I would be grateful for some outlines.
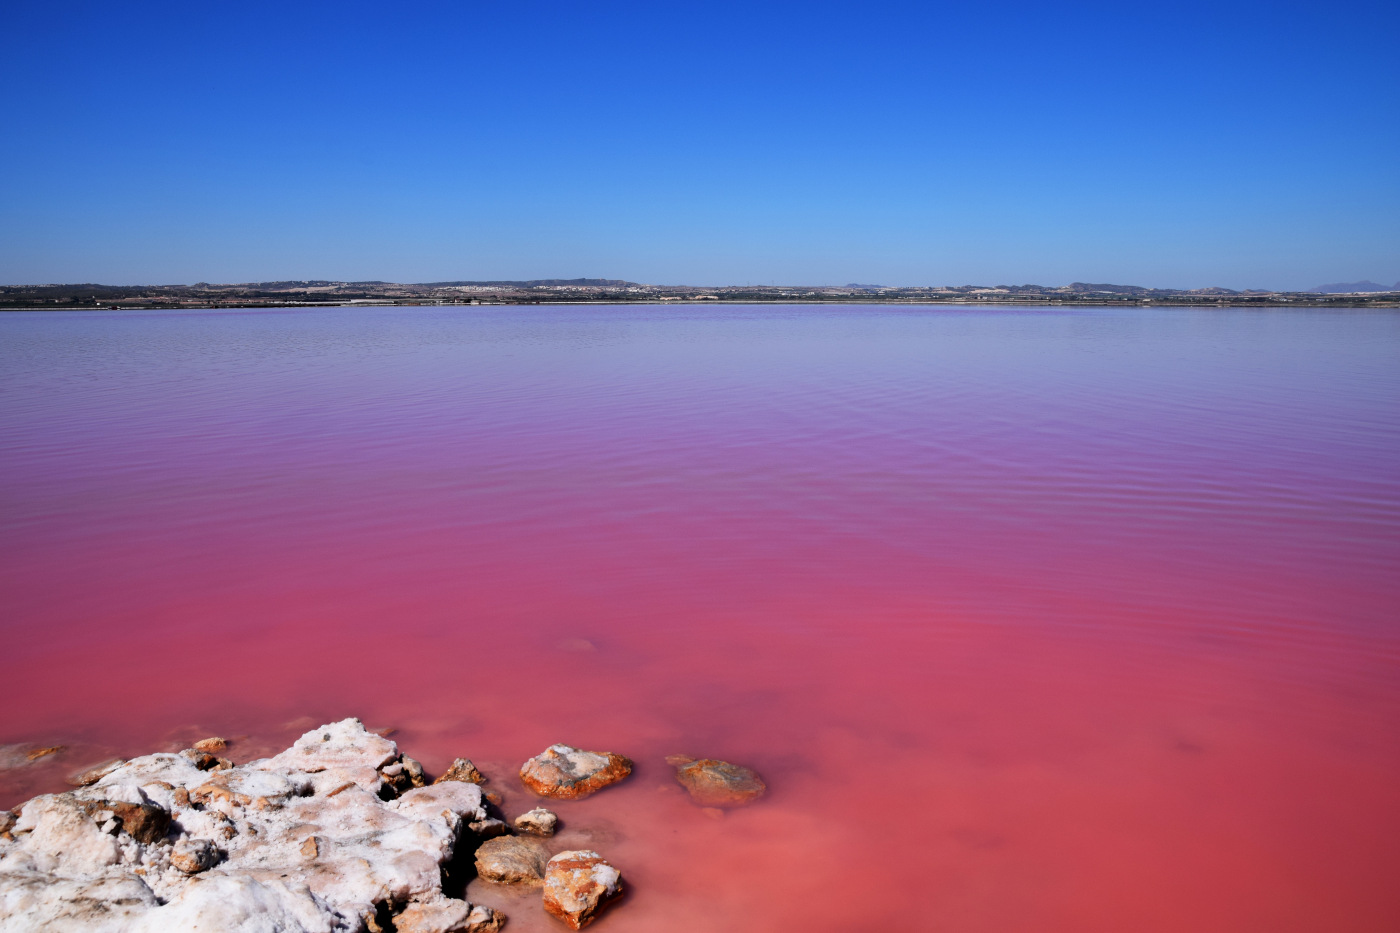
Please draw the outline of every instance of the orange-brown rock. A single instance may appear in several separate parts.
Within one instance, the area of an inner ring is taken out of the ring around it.
[[[678,766],[676,772],[677,780],[689,793],[693,800],[703,807],[735,807],[745,805],[762,796],[767,788],[763,780],[750,769],[724,761],[712,759],[700,759]]]
[[[228,743],[226,739],[217,736],[202,739],[193,743],[192,748],[197,751],[211,753],[221,751],[227,747]]]
[[[454,781],[477,784],[486,783],[486,779],[473,764],[469,759],[457,758],[446,772],[445,772],[432,783],[437,784],[450,781]]]
[[[114,818],[123,830],[138,842],[145,844],[153,843],[165,837],[170,824],[171,814],[160,806],[148,803],[137,804],[123,801],[102,799],[88,802],[83,806],[89,814],[104,819]]]
[[[229,770],[234,766],[230,760],[218,757],[206,751],[195,748],[183,750],[180,754],[192,761],[198,769],[208,771]]]
[[[193,839],[186,837],[179,840],[172,846],[169,858],[172,866],[185,874],[192,875],[208,869],[218,862],[219,852],[210,840]]]
[[[620,872],[592,850],[572,850],[559,853],[550,859],[546,867],[543,900],[546,911],[562,921],[573,930],[579,930],[591,922],[602,907],[622,894],[623,888]]]
[[[486,841],[476,850],[475,863],[478,876],[484,880],[501,884],[539,885],[544,878],[546,865],[549,860],[549,853],[543,844],[535,840],[509,836],[500,836]]]
[[[629,758],[609,752],[592,752],[557,743],[537,756],[528,760],[521,768],[520,777],[525,786],[540,796],[562,799],[575,799],[585,797],[630,775],[633,765]]]

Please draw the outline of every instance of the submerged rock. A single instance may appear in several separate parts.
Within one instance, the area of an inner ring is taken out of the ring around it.
[[[602,753],[587,751],[557,743],[537,756],[526,761],[519,774],[525,786],[540,796],[563,799],[575,799],[585,797],[608,785],[618,782],[632,773],[632,762],[626,757],[609,752]]]
[[[711,808],[736,807],[750,803],[763,795],[767,789],[765,782],[752,770],[732,763],[713,759],[701,759],[682,762],[677,766],[676,775],[678,781],[702,807]],[[685,756],[672,756],[680,759]]]
[[[546,869],[543,897],[545,910],[576,931],[591,923],[599,909],[622,894],[623,889],[620,872],[592,850],[572,850],[559,853],[549,860]]]
[[[53,755],[58,754],[66,750],[66,746],[57,745],[34,748],[29,750],[25,754],[26,761],[31,762]]]
[[[445,773],[438,777],[433,783],[438,784],[451,781],[479,784],[486,783],[486,779],[478,770],[469,759],[457,758]]]
[[[513,821],[516,828],[523,832],[538,836],[552,836],[556,830],[558,819],[555,813],[543,808],[536,808],[519,816]]]
[[[281,933],[348,933],[366,928],[368,918],[382,915],[399,929],[433,930],[426,918],[444,918],[442,931],[498,930],[503,916],[442,897],[442,873],[468,823],[487,820],[480,788],[461,781],[410,789],[387,802],[381,769],[401,761],[395,743],[367,732],[356,719],[315,728],[278,756],[220,770],[202,770],[195,755],[157,754],[110,765],[77,790],[27,801],[7,838],[0,837],[0,928],[7,933],[199,930],[203,933],[275,930]],[[401,926],[391,914],[422,907]]]
[[[535,840],[509,836],[503,836],[487,840],[477,850],[475,858],[477,874],[484,880],[500,884],[516,884],[533,885],[540,884],[545,876],[545,867],[549,860],[549,852],[543,844]]]

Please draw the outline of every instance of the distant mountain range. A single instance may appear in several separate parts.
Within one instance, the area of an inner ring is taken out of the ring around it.
[[[1393,286],[1387,286],[1366,280],[1348,283],[1335,283],[1318,286],[1307,291],[1311,293],[1325,294],[1379,292],[1400,291],[1400,281]]]

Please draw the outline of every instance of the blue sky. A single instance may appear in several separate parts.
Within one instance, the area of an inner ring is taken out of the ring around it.
[[[1367,278],[1388,284],[1400,278],[1400,8],[1393,2],[1112,4],[690,3],[99,3],[11,0],[0,6],[0,128],[0,282],[190,283],[315,278],[400,281],[593,276],[661,283],[1063,284],[1076,279],[1173,287],[1297,288]]]

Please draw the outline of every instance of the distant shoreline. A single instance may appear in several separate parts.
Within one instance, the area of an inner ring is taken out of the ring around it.
[[[898,305],[1266,307],[1400,307],[1400,290],[1368,292],[1293,292],[1207,288],[1186,290],[1078,282],[1058,287],[1033,285],[892,287],[876,285],[814,286],[740,285],[718,286],[650,285],[614,279],[541,279],[522,281],[460,281],[406,284],[377,281],[353,282],[310,280],[225,284],[111,286],[93,283],[0,286],[0,310],[187,310],[316,307],[524,305],[565,304],[879,304]]]
[[[1204,300],[1123,299],[915,298],[860,298],[856,297],[821,299],[806,298],[642,299],[546,299],[506,298],[464,301],[404,298],[400,299],[320,302],[263,300],[215,302],[193,302],[127,301],[81,305],[33,304],[0,305],[0,312],[144,311],[265,310],[310,308],[576,306],[632,305],[661,307],[723,305],[825,306],[860,305],[882,306],[1005,307],[1118,307],[1200,309],[1239,308],[1271,309],[1304,308],[1371,309],[1400,309],[1400,295],[1386,294],[1373,297],[1341,296],[1277,296]]]

